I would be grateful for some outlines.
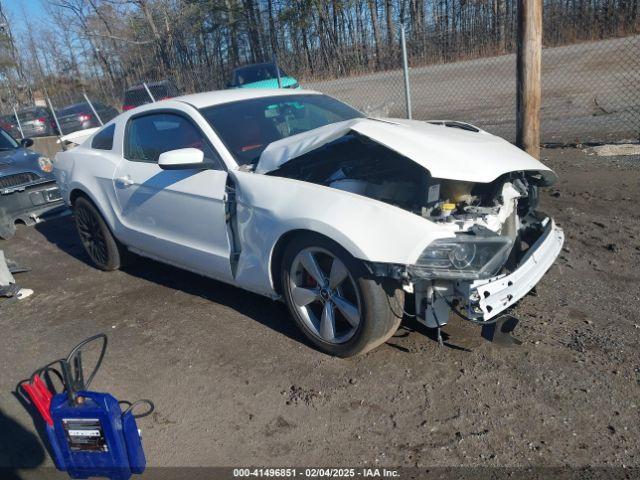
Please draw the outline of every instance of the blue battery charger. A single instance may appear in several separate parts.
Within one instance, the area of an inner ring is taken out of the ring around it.
[[[140,474],[145,470],[146,462],[136,418],[150,414],[154,408],[153,402],[145,399],[131,403],[119,401],[110,394],[87,390],[103,359],[107,343],[106,336],[99,334],[84,341],[74,348],[66,359],[56,361],[36,371],[29,381],[21,382],[22,387],[45,421],[47,435],[56,469],[67,472],[71,478],[105,477],[114,480],[127,480],[134,474]],[[81,352],[88,343],[99,339],[103,340],[102,350],[92,373],[85,383]],[[55,372],[65,386],[63,393],[52,394],[47,390],[42,377],[47,372]],[[146,412],[136,415],[133,408],[145,403],[148,407]],[[55,363],[61,365],[61,372],[54,368]],[[123,412],[122,405],[127,406]]]

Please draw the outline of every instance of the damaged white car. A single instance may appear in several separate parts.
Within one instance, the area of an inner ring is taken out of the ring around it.
[[[132,251],[259,294],[284,300],[301,331],[321,351],[345,357],[368,351],[385,341],[396,331],[405,312],[410,309],[428,327],[438,328],[447,323],[451,310],[474,323],[489,324],[532,289],[555,260],[563,245],[563,234],[552,219],[536,211],[539,187],[553,184],[556,175],[543,164],[500,138],[465,123],[442,121],[431,122],[367,118],[353,108],[330,97],[311,91],[232,90],[191,95],[142,106],[118,116],[75,148],[57,155],[54,170],[65,200],[74,210],[78,231],[87,253],[99,269],[117,270]]]

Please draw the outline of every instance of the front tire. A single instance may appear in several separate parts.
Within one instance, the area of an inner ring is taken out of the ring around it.
[[[363,264],[338,245],[325,237],[310,233],[297,236],[287,246],[283,256],[281,272],[282,290],[288,307],[297,325],[312,344],[322,351],[334,356],[347,357],[365,353],[388,340],[398,330],[401,320],[391,309],[391,305],[403,305],[403,292],[397,283],[370,278]]]
[[[76,225],[81,241],[86,252],[96,267],[101,270],[108,271],[117,270],[122,266],[127,255],[126,249],[115,239],[102,216],[92,202],[83,196],[79,196],[74,203],[74,212]]]

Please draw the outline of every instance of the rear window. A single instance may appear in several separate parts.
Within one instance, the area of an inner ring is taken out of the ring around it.
[[[33,109],[20,112],[18,115],[21,121],[31,121],[40,118],[46,118],[49,116],[47,111],[43,109]]]
[[[234,83],[237,85],[241,85],[258,82],[266,80],[276,79],[278,75],[275,64],[256,64],[258,65],[253,65],[236,69],[234,77]],[[283,77],[287,76],[285,72],[281,69],[279,69],[280,76]]]
[[[89,110],[90,110],[90,108],[88,104],[78,104],[80,105],[75,105],[64,108],[58,112],[59,117],[60,116],[64,116],[74,114],[78,114],[83,113]]]
[[[124,103],[127,106],[138,106],[152,102],[145,88],[143,87],[136,87],[125,92]],[[149,90],[156,101],[172,97],[179,95],[178,88],[171,84],[161,84],[157,85],[148,85]]]
[[[113,145],[113,141],[115,129],[115,124],[113,124],[104,128],[94,136],[91,146],[93,149],[108,150],[112,150]]]

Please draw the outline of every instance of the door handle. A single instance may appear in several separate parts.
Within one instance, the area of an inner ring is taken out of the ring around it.
[[[118,185],[125,188],[133,185],[134,183],[129,175],[125,175],[127,176],[117,177],[115,180]]]

